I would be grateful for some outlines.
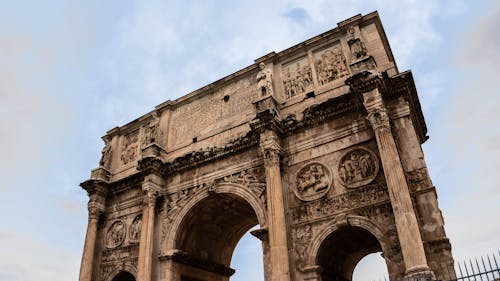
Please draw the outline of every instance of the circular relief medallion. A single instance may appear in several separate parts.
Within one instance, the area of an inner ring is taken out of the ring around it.
[[[109,228],[106,237],[106,244],[108,248],[115,248],[121,245],[125,237],[125,226],[123,222],[121,221],[115,221]]]
[[[142,217],[143,216],[139,215],[135,217],[131,224],[129,228],[129,236],[130,242],[135,243],[139,242],[140,238],[142,221]]]
[[[379,167],[379,162],[377,156],[370,150],[363,148],[356,148],[349,151],[342,156],[340,160],[338,170],[341,182],[347,187],[352,188],[359,187],[367,184],[374,180],[378,173]]]
[[[294,189],[294,193],[300,200],[305,201],[310,201],[315,200],[327,194],[327,193],[331,186],[332,178],[332,174],[328,168],[322,164],[316,162],[307,164],[300,169],[297,174],[296,179],[296,185]]]

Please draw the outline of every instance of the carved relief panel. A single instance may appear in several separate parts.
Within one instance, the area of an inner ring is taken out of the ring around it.
[[[314,52],[314,63],[316,71],[317,78],[319,85],[324,85],[328,83],[348,75],[349,72],[344,54],[340,45],[340,43],[337,43],[320,51]]]
[[[289,63],[282,65],[283,86],[285,94],[285,98],[289,99],[297,95],[307,92],[311,88],[313,84],[312,73],[307,56]]]
[[[130,243],[138,243],[140,240],[141,229],[142,223],[142,215],[137,215],[133,220],[129,228],[129,239]]]
[[[108,229],[108,230],[106,234],[106,246],[109,248],[115,248],[121,245],[125,238],[126,232],[125,228],[125,224],[120,220],[118,220],[111,224],[111,225]]]
[[[324,165],[317,162],[307,164],[301,168],[298,172],[296,176],[296,180],[293,191],[298,198],[303,201],[310,201],[315,200],[322,197],[327,194],[332,184],[332,174],[328,168]]]
[[[121,153],[120,161],[125,165],[130,163],[136,160],[138,152],[139,132],[137,129],[136,131],[135,131],[124,136],[123,141],[122,139]]]
[[[379,167],[379,161],[377,156],[371,151],[365,148],[358,147],[350,150],[343,155],[340,160],[338,166],[338,171],[341,182],[345,187],[352,188],[359,187],[368,184],[374,180],[378,173]]]

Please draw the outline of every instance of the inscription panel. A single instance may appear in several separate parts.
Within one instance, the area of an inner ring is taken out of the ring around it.
[[[238,116],[243,112],[253,111],[254,109],[252,102],[255,97],[255,85],[248,77],[220,89],[213,93],[206,94],[198,99],[191,101],[176,108],[172,113],[170,126],[169,141],[170,146],[175,146],[190,140],[195,137],[206,134],[216,129],[224,127],[233,122],[238,121],[242,123],[249,120],[237,120]]]

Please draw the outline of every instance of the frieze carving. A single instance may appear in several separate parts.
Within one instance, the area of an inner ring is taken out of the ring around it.
[[[339,163],[338,171],[342,184],[347,187],[352,188],[359,187],[367,184],[374,180],[378,173],[379,167],[379,162],[377,156],[370,150],[363,148],[356,148],[349,151],[342,156]]]
[[[107,232],[106,239],[106,246],[109,248],[115,248],[121,245],[125,238],[126,233],[125,230],[125,225],[122,221],[118,220],[113,223],[109,228]]]
[[[331,186],[332,180],[332,174],[327,167],[320,163],[315,162],[307,164],[300,169],[297,174],[296,178],[296,182],[294,190],[295,195],[302,201],[308,201],[315,200],[327,194]]]
[[[133,220],[129,228],[129,239],[131,243],[138,243],[140,239],[141,230],[142,222],[142,215],[137,215]]]
[[[306,243],[310,242],[311,236],[312,236],[311,227],[310,225],[304,225],[306,226],[299,227],[295,229],[295,241],[299,242],[300,243]]]
[[[216,159],[220,157],[228,155],[249,147],[258,144],[259,140],[259,135],[253,132],[249,132],[245,135],[237,138],[230,141],[221,147],[211,147],[201,150],[188,153],[182,156],[177,158],[173,161],[168,163],[165,163],[164,168],[164,173],[169,174],[183,170],[200,164],[209,161]]]
[[[266,68],[265,64],[261,62],[259,66],[260,71],[258,73],[256,77],[257,82],[257,86],[259,90],[259,97],[265,97],[269,95],[272,96],[273,94],[273,88],[272,84],[273,74],[271,69],[270,68]]]
[[[121,261],[133,258],[137,258],[138,256],[138,246],[136,243],[135,245],[131,245],[129,246],[104,250],[102,256],[102,262],[105,263],[110,262]]]
[[[308,64],[307,59],[300,61],[296,62],[294,66],[286,66],[284,75],[283,84],[285,92],[285,98],[288,99],[305,92],[313,83],[312,76],[311,68]],[[305,61],[305,63],[302,62]]]
[[[357,208],[365,207],[369,205],[381,203],[389,200],[387,189],[385,186],[378,184],[372,184],[339,195],[334,197],[324,197],[317,200],[305,203],[292,208],[292,223],[299,223],[327,217],[342,212]]]
[[[122,153],[120,158],[121,162],[125,165],[132,162],[137,159],[135,158],[137,157],[138,139],[139,133],[136,131],[125,136],[123,141],[122,144]]]
[[[142,144],[143,147],[149,145],[149,144],[157,142],[158,138],[159,122],[159,118],[155,112],[153,115],[153,120],[150,121],[147,125],[143,127]]]
[[[324,85],[330,82],[338,79],[348,75],[349,73],[345,58],[340,46],[334,46],[323,51],[315,55],[315,65],[317,77],[318,81],[320,85]]]

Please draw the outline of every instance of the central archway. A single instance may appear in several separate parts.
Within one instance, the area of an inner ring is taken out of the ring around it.
[[[214,192],[197,200],[184,215],[177,229],[175,248],[181,252],[184,257],[180,261],[180,280],[227,280],[235,272],[230,267],[233,253],[236,246],[244,234],[259,223],[259,219],[252,205],[240,195],[226,192]]]
[[[121,271],[111,280],[114,281],[136,281],[135,277],[130,273],[125,271]]]
[[[368,231],[360,227],[347,225],[340,227],[328,236],[323,242],[319,250],[316,263],[322,267],[321,278],[322,281],[351,281],[355,267],[362,258],[372,253],[381,252],[382,248],[376,237]]]

